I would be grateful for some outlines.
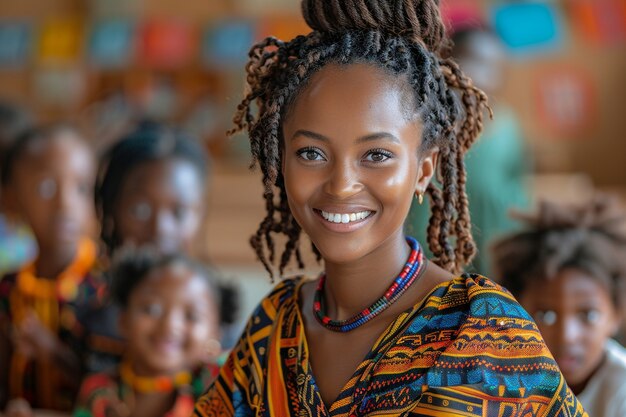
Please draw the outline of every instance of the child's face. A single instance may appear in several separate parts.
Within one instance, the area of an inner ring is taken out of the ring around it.
[[[189,252],[200,229],[204,205],[203,181],[197,169],[190,162],[176,158],[144,163],[131,171],[122,186],[114,216],[114,220],[116,232],[123,243],[154,244],[162,253],[171,253],[179,251]]]
[[[52,137],[33,140],[15,166],[13,179],[8,191],[18,212],[30,226],[37,240],[40,250],[58,253],[63,252],[73,253],[80,238],[90,233],[94,214],[93,193],[95,165],[92,153],[86,144],[69,131],[63,131]]]
[[[392,236],[400,233],[416,190],[424,191],[433,171],[436,154],[417,155],[421,141],[422,125],[413,114],[411,94],[406,92],[404,79],[395,79],[381,70],[369,65],[355,64],[345,67],[329,65],[313,76],[309,85],[299,95],[284,124],[284,145],[283,170],[289,206],[297,222],[310,237],[326,261],[345,262],[356,259],[376,249]]]
[[[219,328],[218,311],[208,285],[204,279],[182,264],[174,265],[154,271],[134,289],[129,298],[127,307],[121,317],[121,328],[127,342],[130,358],[137,371],[146,375],[169,374],[196,367],[207,355],[207,343],[213,339],[219,340]]]
[[[606,288],[585,272],[577,269],[564,269],[552,280],[532,281],[520,298],[521,303],[535,319],[543,337],[556,360],[568,384],[577,393],[602,363],[605,341],[614,334],[618,325],[618,315],[610,295]]]

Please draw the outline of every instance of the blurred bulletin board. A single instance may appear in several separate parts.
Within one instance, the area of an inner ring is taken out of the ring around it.
[[[532,55],[514,57],[510,60],[509,83],[502,96],[494,99],[505,101],[517,109],[529,141],[535,150],[538,170],[547,171],[586,170],[600,184],[626,183],[621,155],[626,154],[626,143],[622,132],[626,131],[626,119],[623,115],[622,98],[626,93],[626,84],[622,79],[626,71],[626,9],[624,0],[583,0],[559,1],[539,0],[531,3],[550,5],[562,20],[562,37],[556,49]],[[162,68],[155,72],[151,68],[134,63],[124,68],[99,69],[92,65],[83,50],[83,59],[77,65],[86,89],[82,104],[98,99],[120,87],[135,85],[134,92],[146,85],[165,85],[171,81],[177,89],[177,115],[181,116],[198,102],[204,102],[207,95],[215,94],[220,98],[215,105],[219,108],[232,108],[241,95],[243,65],[212,69],[202,58],[203,37],[200,32],[195,56],[177,68]],[[285,38],[308,30],[299,15],[299,1],[292,0],[188,0],[182,8],[179,0],[128,0],[120,13],[140,13],[142,17],[172,17],[194,22],[201,30],[210,22],[256,18],[255,38],[260,38],[270,33]],[[587,120],[575,129],[557,129],[539,113],[543,107],[538,104],[538,90],[554,91],[545,81],[558,76],[558,70],[570,67],[588,81],[582,111]],[[78,15],[83,17],[83,23],[90,24],[116,12],[113,6],[122,0],[20,0],[0,3],[0,17],[27,18],[37,22],[56,15]],[[31,57],[22,68],[3,68],[0,73],[0,95],[40,105],[35,98],[37,85],[62,81],[69,78],[62,74],[40,76],[41,64]],[[469,8],[480,10],[484,19],[488,21],[494,5],[526,4],[514,1],[464,0],[443,0],[443,7],[463,3]],[[50,117],[68,114],[68,109],[43,108]],[[163,100],[167,100],[167,88],[161,89]],[[67,73],[74,74],[77,68],[69,68]]]
[[[513,107],[517,112],[527,139],[534,154],[536,168],[540,173],[559,172],[587,172],[598,186],[610,186],[626,187],[626,164],[622,163],[626,151],[626,121],[622,102],[626,96],[626,84],[623,79],[626,69],[626,0],[582,0],[560,1],[539,0],[531,2],[475,0],[442,0],[444,9],[457,11],[451,14],[456,21],[480,20],[496,27],[494,10],[504,7],[536,7],[536,12],[543,8],[546,26],[533,37],[521,38],[522,33],[506,29],[513,39],[521,42],[516,46],[524,46],[522,41],[529,41],[528,49],[510,51],[505,89],[493,102],[503,102]],[[550,14],[554,16],[553,32],[550,27]]]

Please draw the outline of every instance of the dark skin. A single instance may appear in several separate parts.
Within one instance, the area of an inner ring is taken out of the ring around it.
[[[415,193],[423,193],[434,173],[438,155],[436,147],[421,153],[421,125],[419,118],[406,110],[413,103],[406,82],[367,64],[355,64],[345,67],[329,65],[314,75],[309,85],[301,92],[287,116],[283,129],[285,141],[283,171],[290,208],[301,227],[311,238],[323,257],[327,277],[324,295],[327,315],[336,320],[344,320],[357,314],[380,297],[403,268],[410,251],[403,232],[403,224]],[[299,295],[312,369],[323,401],[329,409],[347,382],[385,329],[404,311],[410,309],[427,296],[434,287],[453,278],[451,274],[430,263],[419,281],[410,287],[401,298],[373,320],[347,333],[333,332],[320,325],[313,315],[312,303],[317,282],[303,284]],[[340,223],[328,221],[322,212],[340,214],[367,213],[364,219]]]
[[[128,350],[126,355],[136,374],[147,377],[154,377],[162,375],[173,375],[186,369],[193,369],[206,360],[206,342],[210,340],[220,340],[217,307],[205,280],[194,272],[182,265],[174,265],[169,267],[155,270],[131,292],[128,304],[120,318],[120,327],[128,341]],[[143,393],[135,392],[133,396],[131,416],[143,417],[162,416],[174,406],[175,393]]]
[[[35,274],[41,278],[55,279],[73,261],[80,239],[90,233],[94,213],[92,200],[95,166],[92,153],[84,142],[71,131],[58,131],[52,137],[33,140],[15,164],[12,178],[6,189],[5,196],[10,210],[20,215],[33,231],[39,247],[39,254],[35,264]],[[1,329],[0,348],[3,352],[2,359],[8,359],[12,350],[18,350],[31,359],[44,359],[57,363],[71,382],[80,369],[79,360],[73,352],[60,341],[58,337],[42,324],[35,314],[31,312],[17,327]],[[8,360],[2,360],[0,366],[3,375],[7,374]]]
[[[559,365],[568,385],[576,395],[583,391],[588,382],[603,363],[606,341],[617,333],[620,323],[620,311],[614,304],[609,290],[584,270],[573,268],[566,268],[549,280],[531,280],[520,297],[520,302],[535,319],[548,347]]]
[[[121,189],[114,215],[114,222],[117,234],[124,243],[145,244],[154,244],[162,253],[170,253],[178,251],[190,252],[200,229],[204,210],[204,181],[196,167],[188,161],[177,158],[167,158],[144,163],[138,166],[129,173]]]

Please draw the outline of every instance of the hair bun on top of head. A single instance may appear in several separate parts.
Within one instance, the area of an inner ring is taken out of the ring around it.
[[[432,52],[439,52],[449,47],[446,31],[441,16],[439,8],[439,0],[302,0],[301,6],[304,19],[313,30],[320,32],[336,33],[351,30],[375,30],[400,36],[416,42],[423,42]]]

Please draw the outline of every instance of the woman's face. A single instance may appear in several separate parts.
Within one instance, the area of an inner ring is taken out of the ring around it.
[[[422,125],[415,113],[412,96],[403,77],[394,77],[371,65],[354,64],[349,66],[328,65],[313,76],[307,87],[301,92],[288,113],[283,126],[284,142],[283,171],[290,210],[301,227],[309,236],[326,261],[342,263],[353,261],[375,250],[388,239],[402,233],[402,228],[415,192],[423,192],[432,176],[436,155],[434,151],[420,156],[418,151],[421,143]]]
[[[535,319],[548,347],[555,358],[568,384],[577,393],[581,391],[587,381],[599,367],[604,356],[604,347],[606,340],[614,334],[618,325],[618,315],[609,291],[595,279],[584,271],[570,268],[562,271],[551,280],[534,281],[530,283],[520,298],[521,303]]]

